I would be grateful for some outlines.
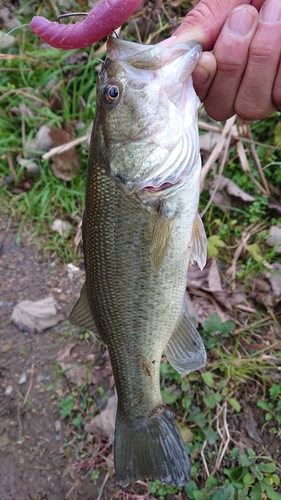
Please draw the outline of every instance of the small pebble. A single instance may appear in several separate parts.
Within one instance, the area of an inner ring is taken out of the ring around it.
[[[22,374],[19,379],[18,382],[19,385],[21,385],[25,383],[26,383],[27,377],[26,373],[22,373]]]
[[[41,373],[38,377],[38,379],[41,383],[42,382],[46,380],[46,376],[42,374]]]
[[[1,308],[4,304],[4,301],[0,300],[0,306]]]
[[[56,432],[59,432],[61,429],[61,422],[60,420],[56,420],[55,423],[54,422]]]
[[[11,386],[7,386],[7,388],[6,388],[4,393],[7,397],[8,396],[12,393],[13,389],[14,388],[10,385]]]

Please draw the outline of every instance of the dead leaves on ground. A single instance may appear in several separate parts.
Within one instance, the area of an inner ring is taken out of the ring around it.
[[[101,355],[100,349],[96,346],[89,345],[89,349],[90,353],[81,353],[79,349],[79,344],[75,343],[71,343],[68,347],[61,352],[57,359],[59,365],[61,370],[70,381],[76,386],[80,386],[86,383],[90,385],[100,386],[104,380],[112,376],[112,369],[107,352]],[[113,378],[111,381],[111,387],[113,384]]]
[[[218,315],[223,323],[230,317],[225,313],[225,309],[231,310],[234,305],[245,302],[246,298],[244,292],[240,288],[235,291],[232,290],[229,283],[226,278],[222,273],[220,273],[216,262],[213,258],[209,258],[205,267],[201,272],[197,264],[190,267],[187,276],[187,288],[189,293],[192,297],[193,306],[196,312],[196,318],[201,325],[203,325],[206,319],[213,314],[218,314]]]
[[[90,421],[85,424],[85,431],[103,435],[112,438],[114,433],[117,404],[117,397],[115,392],[113,392],[114,382],[110,360],[107,349],[102,355],[100,348],[96,345],[88,344],[90,353],[85,354],[85,344],[72,343],[58,355],[57,361],[61,370],[68,380],[77,387],[81,387],[85,383],[90,386],[94,386],[93,394],[97,388],[103,387],[104,393],[108,398],[104,408],[104,398],[100,398],[97,393],[95,399],[97,404],[101,411]]]
[[[37,301],[23,300],[14,307],[11,318],[14,324],[22,331],[26,331],[31,334],[34,333],[40,333],[44,330],[54,326],[65,318],[58,312],[56,303],[52,296]]]
[[[56,148],[56,152],[53,156],[53,162],[51,166],[53,172],[55,176],[64,180],[69,181],[76,176],[80,168],[80,161],[78,153],[73,142],[75,139],[75,135],[73,127],[65,122],[64,129],[57,128],[46,125],[41,126],[37,133],[35,138],[29,143],[29,154],[28,152],[29,158],[41,156],[42,152],[49,152],[52,148]],[[64,148],[62,146],[68,145],[71,143],[70,147]]]

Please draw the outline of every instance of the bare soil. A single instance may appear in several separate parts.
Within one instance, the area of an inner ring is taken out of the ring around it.
[[[59,355],[73,340],[64,335],[70,328],[68,321],[62,322],[42,333],[30,334],[19,330],[10,320],[13,308],[21,300],[38,300],[51,295],[56,299],[60,311],[66,319],[79,294],[84,278],[83,270],[70,277],[66,266],[57,266],[55,262],[47,262],[38,256],[34,245],[16,246],[17,228],[5,229],[8,221],[2,220],[0,231],[0,273],[1,277],[0,286],[0,500],[62,500],[66,498],[73,499],[94,500],[98,498],[105,472],[101,474],[95,485],[87,476],[83,481],[72,480],[66,473],[69,459],[65,456],[63,445],[69,434],[67,426],[60,418],[56,395],[64,392],[68,383],[66,377],[57,377],[55,361]],[[110,480],[107,486],[107,492],[103,492],[101,499],[111,498]],[[85,352],[90,349],[89,344],[80,342]],[[20,384],[20,377],[27,380]]]
[[[105,439],[104,447],[110,455],[105,468],[101,465],[98,480],[91,479],[91,457],[94,451],[92,443],[85,444],[85,460],[75,460],[75,439],[72,447],[66,449],[65,442],[73,440],[73,426],[66,420],[61,420],[58,402],[65,394],[69,394],[71,382],[64,376],[59,375],[57,361],[61,353],[76,349],[76,359],[86,359],[93,353],[103,355],[104,350],[78,337],[67,320],[70,311],[78,296],[84,280],[84,269],[71,274],[66,265],[58,265],[55,260],[43,258],[37,251],[37,247],[27,241],[19,246],[15,245],[18,228],[9,226],[9,220],[2,217],[0,221],[0,424],[0,500],[103,500],[135,498],[147,498],[147,488],[139,484],[122,493],[114,481],[112,447]],[[281,458],[281,443],[265,424],[264,414],[255,403],[262,395],[262,389],[251,380],[247,384],[242,384],[238,397],[242,410],[241,415],[231,418],[229,429],[238,446],[253,448],[257,453],[268,454],[279,463]],[[18,329],[11,321],[12,308],[22,300],[38,300],[51,295],[54,297],[65,320],[42,333],[29,333]],[[113,383],[108,375],[103,385],[106,393],[112,391]],[[166,499],[187,498],[182,492],[178,497],[167,495]],[[92,383],[90,390],[94,394],[97,389]],[[277,373],[277,383],[281,376]]]

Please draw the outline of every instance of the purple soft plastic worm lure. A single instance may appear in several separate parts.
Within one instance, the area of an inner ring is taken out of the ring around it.
[[[83,21],[79,21],[73,24],[60,24],[58,21],[52,22],[43,17],[37,16],[33,17],[30,26],[33,32],[37,34],[43,41],[56,48],[67,50],[69,49],[84,48],[106,37],[115,29],[122,25],[140,4],[142,0],[100,0],[100,2],[91,10]]]

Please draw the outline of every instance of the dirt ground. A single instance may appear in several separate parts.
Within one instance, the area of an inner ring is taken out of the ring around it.
[[[68,379],[56,376],[55,361],[59,355],[74,340],[61,335],[70,329],[68,322],[62,322],[42,333],[31,334],[18,329],[10,320],[13,308],[21,300],[37,300],[52,295],[57,302],[60,311],[66,319],[79,294],[84,278],[84,270],[78,271],[71,277],[66,266],[57,266],[55,262],[47,262],[36,255],[36,246],[16,246],[17,228],[6,230],[8,220],[2,220],[0,231],[1,236],[0,247],[0,416],[0,500],[57,500],[70,499],[97,500],[106,472],[102,473],[95,485],[88,477],[81,482],[73,481],[69,475],[64,475],[68,462],[63,451],[63,444],[68,435],[68,428],[60,418],[56,396],[56,390],[63,392]],[[110,480],[100,499],[110,498]],[[89,343],[81,342],[83,349],[87,351]]]
[[[131,498],[118,493],[118,487],[114,481],[113,464],[109,475],[106,469],[102,470],[97,481],[92,481],[86,467],[78,473],[71,475],[68,466],[73,463],[73,457],[67,456],[64,445],[65,441],[71,439],[69,426],[60,416],[57,396],[69,393],[69,380],[64,376],[58,376],[56,361],[62,353],[73,348],[73,337],[67,317],[78,296],[84,280],[84,269],[71,274],[66,266],[57,265],[55,261],[43,259],[36,251],[36,246],[25,242],[20,246],[16,245],[17,228],[9,227],[9,218],[0,220],[0,423],[0,500],[110,500],[114,498]],[[233,418],[230,431],[240,445],[255,449],[257,453],[270,454],[276,461],[280,460],[281,442],[264,427],[264,413],[256,407],[256,403],[258,386],[250,381],[247,386],[242,386],[238,397],[242,408],[242,415]],[[22,300],[37,300],[50,296],[54,297],[65,320],[42,333],[30,333],[22,331],[10,321],[14,306]],[[76,337],[79,357],[85,359],[96,349],[91,343]],[[137,485],[137,492],[140,493],[141,486]],[[93,453],[89,444],[89,456]],[[110,377],[106,377],[108,385]]]

